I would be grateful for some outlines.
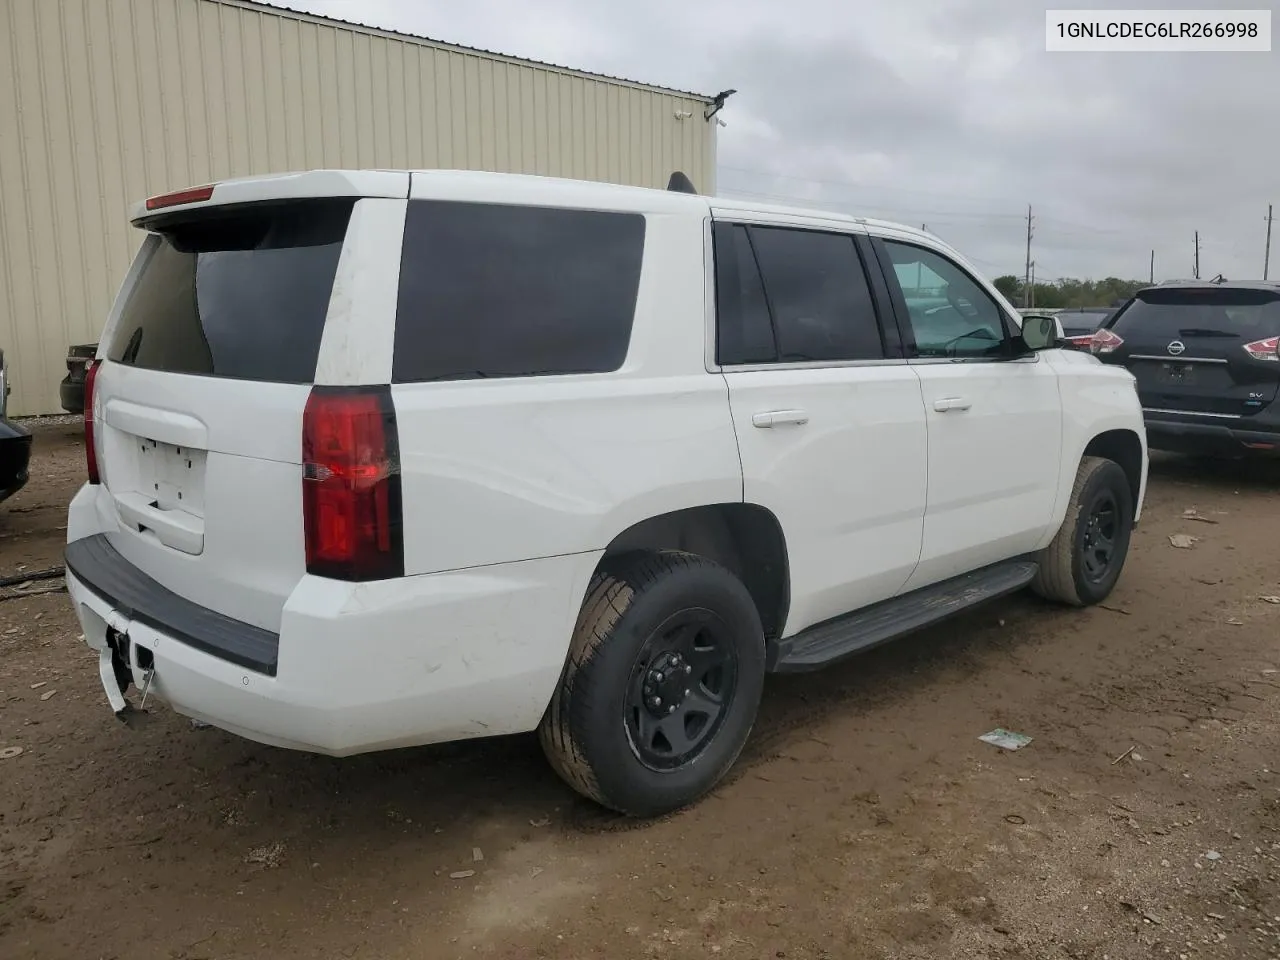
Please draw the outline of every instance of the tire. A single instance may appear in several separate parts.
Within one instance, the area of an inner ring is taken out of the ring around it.
[[[538,730],[542,746],[554,770],[577,792],[602,805],[629,816],[653,817],[682,808],[711,790],[735,762],[748,738],[757,715],[765,670],[764,638],[759,614],[745,586],[724,567],[686,552],[632,555],[608,561],[594,577],[578,618],[564,672]]]
[[[1134,500],[1127,476],[1116,462],[1102,458],[1086,457],[1080,462],[1064,523],[1052,542],[1039,556],[1039,571],[1032,585],[1034,591],[1046,599],[1078,607],[1098,604],[1111,593],[1121,573],[1127,554],[1133,527]],[[1111,547],[1106,564],[1099,564],[1100,545],[1109,540]],[[1091,522],[1105,516],[1108,504],[1112,511],[1110,523],[1105,519],[1091,528]]]

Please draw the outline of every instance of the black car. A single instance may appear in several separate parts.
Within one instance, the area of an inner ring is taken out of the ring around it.
[[[1165,283],[1140,290],[1093,337],[1091,350],[1103,363],[1122,364],[1134,374],[1145,417],[1150,448],[1237,458],[1253,454],[1280,454],[1280,403],[1275,402],[1280,385],[1280,283],[1206,282]]]
[[[6,500],[27,484],[32,436],[24,426],[10,422],[6,417],[7,401],[10,391],[7,364],[2,350],[0,350],[0,501]]]
[[[1090,350],[1094,332],[1118,311],[1116,307],[1081,307],[1079,308],[1067,308],[1057,311],[1054,315],[1062,324],[1067,345],[1072,349]]]

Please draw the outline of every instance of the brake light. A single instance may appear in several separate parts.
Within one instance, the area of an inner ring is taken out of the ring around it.
[[[1280,362],[1280,336],[1252,342],[1244,345],[1244,350],[1254,359],[1273,362]]]
[[[101,366],[101,360],[92,360],[86,369],[83,406],[84,440],[88,478],[88,483],[97,485],[101,482],[96,444],[94,401],[96,378]]]
[[[1124,339],[1108,329],[1099,329],[1090,337],[1090,349],[1093,354],[1109,354],[1124,344]]]
[[[145,204],[146,210],[154,210],[172,206],[207,201],[211,198],[215,185],[206,185],[151,197],[146,200]]]
[[[353,582],[403,576],[402,517],[398,439],[389,386],[374,388],[314,387],[308,399],[303,416],[303,512],[307,572],[315,575]]]
[[[1069,347],[1084,350],[1090,349],[1094,338],[1093,334],[1082,335],[1067,337],[1066,342]]]

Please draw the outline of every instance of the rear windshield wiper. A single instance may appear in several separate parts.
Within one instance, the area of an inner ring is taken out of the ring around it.
[[[1184,328],[1179,330],[1179,335],[1185,337],[1216,337],[1239,338],[1237,333],[1209,328]]]

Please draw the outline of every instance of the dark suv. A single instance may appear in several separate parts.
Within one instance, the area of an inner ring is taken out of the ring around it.
[[[1090,351],[1104,363],[1124,365],[1134,374],[1144,411],[1150,448],[1234,458],[1254,454],[1280,454],[1280,403],[1275,402],[1280,383],[1280,283],[1210,282],[1187,281],[1142,289],[1094,334]]]

